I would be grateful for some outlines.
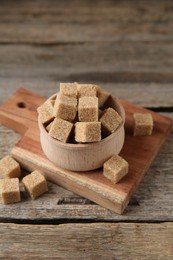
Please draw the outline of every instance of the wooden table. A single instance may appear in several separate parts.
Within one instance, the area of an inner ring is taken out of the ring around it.
[[[47,97],[56,92],[59,86],[59,82],[65,81],[92,82],[100,85],[118,97],[125,99],[133,103],[153,110],[173,118],[173,2],[168,0],[162,1],[108,1],[104,0],[98,1],[60,1],[47,0],[43,1],[1,1],[0,8],[0,105],[21,86]],[[23,193],[21,203],[4,207],[0,203],[0,259],[165,259],[173,259],[173,131],[150,168],[137,191],[131,200],[123,215],[116,214],[84,198],[78,196],[56,185],[49,183],[49,192],[37,200],[33,201]],[[20,136],[4,126],[0,126],[0,158],[8,154]]]

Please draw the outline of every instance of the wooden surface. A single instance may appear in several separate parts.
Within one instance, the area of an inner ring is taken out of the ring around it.
[[[130,1],[58,1],[1,1],[0,10],[0,105],[19,88],[26,88],[47,97],[56,92],[60,81],[71,81],[92,82],[100,85],[119,97],[141,106],[148,107],[173,119],[173,61],[172,57],[173,49],[173,4],[172,0]],[[0,208],[1,233],[0,254],[1,259],[12,259],[13,255],[15,259],[31,259],[53,259],[62,258],[67,259],[73,255],[81,259],[103,258],[107,252],[107,259],[157,259],[172,259],[173,253],[172,245],[173,209],[173,194],[172,190],[173,176],[173,130],[170,136],[151,166],[122,216],[105,209],[56,185],[49,183],[49,192],[39,199],[32,202],[23,192],[23,203]],[[10,152],[11,148],[16,144],[20,136],[4,126],[0,126],[0,154],[1,158]],[[90,229],[88,222],[92,222]],[[24,237],[24,233],[29,235]]]
[[[15,130],[23,135],[17,145],[12,149],[11,154],[21,165],[24,169],[29,171],[40,170],[45,175],[46,179],[71,191],[77,194],[87,198],[97,203],[102,206],[120,214],[123,212],[133,194],[136,190],[144,175],[155,157],[159,151],[161,145],[164,143],[168,136],[172,127],[172,120],[157,113],[136,106],[124,100],[120,100],[120,104],[123,105],[126,114],[125,121],[125,142],[120,155],[127,160],[129,164],[129,171],[127,176],[117,184],[113,184],[103,176],[103,172],[102,168],[93,171],[81,172],[69,171],[58,166],[56,166],[48,160],[41,149],[40,138],[40,134],[38,124],[37,107],[41,105],[45,100],[41,97],[24,89],[20,89],[9,98],[0,108],[0,123]],[[137,112],[146,113],[152,113],[154,128],[151,136],[133,137],[133,131],[134,126],[133,119],[133,114]]]
[[[74,223],[72,224],[63,224],[59,226],[49,225],[35,225],[31,230],[30,225],[22,225],[12,224],[0,224],[1,233],[0,244],[6,241],[3,252],[0,250],[0,257],[4,259],[29,259],[28,256],[34,260],[49,259],[109,259],[144,259],[172,259],[168,257],[172,254],[172,246],[173,228],[171,223],[152,224],[144,223],[140,224],[132,223],[88,223],[86,224]],[[9,248],[13,249],[13,258],[9,253]],[[18,237],[18,241],[14,242],[14,237]],[[42,232],[42,236],[40,236],[40,229]],[[49,258],[47,250],[49,247]],[[160,241],[158,244],[158,236]],[[122,245],[124,246],[122,251]]]

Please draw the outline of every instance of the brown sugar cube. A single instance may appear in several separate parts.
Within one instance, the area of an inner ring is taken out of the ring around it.
[[[101,123],[99,122],[77,122],[75,125],[75,141],[78,142],[84,143],[89,142],[99,142],[101,139]]]
[[[72,123],[67,121],[60,118],[55,118],[49,131],[49,135],[54,138],[62,142],[67,143],[70,137],[70,135],[73,129],[73,125]]]
[[[153,126],[153,122],[152,115],[148,113],[135,113],[133,114],[134,122],[134,136],[152,135],[150,134],[152,134]]]
[[[111,93],[107,92],[98,86],[97,87],[97,94],[98,100],[99,108],[103,106],[107,100],[109,98],[110,94]]]
[[[30,174],[24,177],[22,181],[23,184],[25,188],[31,197],[33,199],[34,199],[38,197],[47,191],[48,191],[47,182],[45,178],[39,171],[35,170]]]
[[[8,155],[9,156],[6,156],[2,159],[0,161],[0,177],[5,178],[13,178],[20,177],[21,173],[21,169],[19,163],[15,161],[12,157]]]
[[[60,95],[62,95],[72,97],[77,97],[77,83],[60,83]]]
[[[47,100],[46,102],[41,105],[41,106],[37,108],[37,110],[39,114],[41,122],[44,124],[48,123],[53,120],[53,101],[51,100]]]
[[[114,183],[116,183],[122,179],[128,172],[128,162],[118,155],[114,155],[116,156],[112,156],[109,160],[104,163],[103,168],[103,175],[107,178]]]
[[[105,137],[106,136],[114,132],[115,132],[115,131],[119,126],[122,122],[122,119],[120,115],[112,108],[109,108],[105,110],[104,111],[100,118],[100,121],[102,125],[102,133]]]
[[[78,84],[77,87],[78,93],[78,97],[80,98],[85,96],[96,97],[97,93],[97,90],[96,85],[90,84]]]
[[[98,121],[98,98],[96,97],[81,97],[83,98],[79,98],[78,111],[78,117],[79,121],[84,122],[91,122]]]
[[[59,95],[61,96],[57,96],[54,107],[53,114],[55,117],[59,117],[63,119],[71,122],[75,119],[77,112],[77,98],[73,97],[63,96]]]
[[[18,178],[13,178],[9,179],[5,179],[1,181],[1,197],[2,203],[6,205],[7,204],[16,203],[14,202],[19,202],[21,199],[20,195],[19,180]]]

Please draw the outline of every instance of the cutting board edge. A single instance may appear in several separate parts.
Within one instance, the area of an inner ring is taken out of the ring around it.
[[[75,176],[76,173],[71,172],[69,176],[64,173],[65,169],[63,169],[60,173],[59,169],[54,166],[53,167],[52,173],[47,176],[48,167],[40,164],[35,167],[36,163],[29,159],[37,156],[39,156],[22,148],[18,147],[14,147],[11,151],[11,156],[15,159],[20,163],[22,167],[29,171],[33,171],[33,170],[37,169],[41,171],[48,181],[50,181],[71,191],[79,195],[87,198],[94,202],[115,212],[121,215],[129,202],[129,197],[127,193],[123,192],[112,192],[106,189],[105,194],[103,186],[97,185],[92,185],[91,187],[87,180],[82,180],[82,181],[77,178],[80,174],[79,172],[78,176]],[[23,156],[26,152],[27,154],[26,158]],[[70,184],[68,183],[68,179],[70,180]],[[85,187],[85,189],[81,188]]]
[[[40,104],[41,100],[44,100],[44,98],[35,93],[33,93],[27,90],[23,89],[21,89],[16,92],[5,104],[8,104],[7,109],[6,114],[4,114],[4,106],[0,106],[0,122],[1,120],[1,114],[3,114],[3,123],[7,126],[20,133],[24,134],[25,130],[26,124],[25,118],[19,112],[19,108],[16,109],[17,113],[15,114],[13,110],[13,106],[15,105],[15,108],[17,103],[15,103],[26,99],[24,97],[30,102],[26,103],[26,108],[29,109],[29,114],[27,114],[27,121],[32,122],[33,118],[32,114],[35,108]],[[148,111],[155,115],[158,122],[161,116],[163,120],[163,125],[167,126],[166,127],[165,131],[162,132],[162,137],[159,141],[157,145],[158,149],[156,149],[148,166],[147,169],[149,168],[151,164],[153,159],[158,153],[160,149],[160,148],[168,136],[170,131],[172,127],[172,120],[168,117],[161,115],[131,103],[125,100],[120,99],[122,103],[124,103],[126,107],[127,110],[129,105],[132,110],[131,113],[135,109],[143,111]],[[143,177],[145,176],[146,169],[144,169],[144,172],[141,179],[134,188],[135,189],[131,189],[130,193],[128,192],[125,193],[125,190],[121,191],[124,193],[123,197],[124,198],[119,201],[121,201],[118,206],[118,208],[116,211],[112,206],[110,209],[120,214],[123,212],[128,202],[132,195],[136,190]],[[34,105],[33,107],[30,101],[35,98]],[[68,189],[68,187],[63,184],[62,181],[60,185]],[[13,120],[12,124],[8,122],[7,123],[8,119]],[[29,131],[31,132],[29,136],[33,136],[33,131]],[[12,101],[12,105],[11,103],[10,105],[8,101]],[[24,129],[21,129],[22,125],[24,125]],[[104,207],[109,208],[108,206],[103,205]],[[15,115],[14,120],[11,118]],[[82,196],[82,193],[77,193]],[[19,127],[17,123],[21,124]],[[89,190],[90,193],[93,190]],[[100,204],[102,203],[98,202],[96,203]],[[20,95],[22,95],[21,97],[20,99]],[[11,114],[9,113],[11,110]],[[36,121],[34,121],[35,125]],[[21,160],[23,160],[22,158],[21,156]],[[74,192],[76,193],[75,189]],[[16,129],[13,128],[15,127]],[[65,182],[65,177],[64,180]],[[87,197],[89,196],[84,196]]]

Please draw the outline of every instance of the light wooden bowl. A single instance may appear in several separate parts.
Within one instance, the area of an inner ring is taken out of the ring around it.
[[[43,125],[38,117],[38,121],[40,132],[40,140],[43,151],[47,158],[55,164],[63,168],[74,171],[88,171],[96,169],[102,167],[104,162],[112,156],[112,155],[119,154],[123,146],[124,142],[124,138],[125,134],[124,131],[125,113],[123,107],[119,103],[117,99],[112,96],[111,95],[107,102],[105,107],[111,107],[115,109],[119,113],[123,119],[123,122],[114,133],[103,139],[99,142],[95,143],[77,144],[69,143],[63,143],[49,136]],[[55,98],[56,94],[49,98],[51,99]]]

